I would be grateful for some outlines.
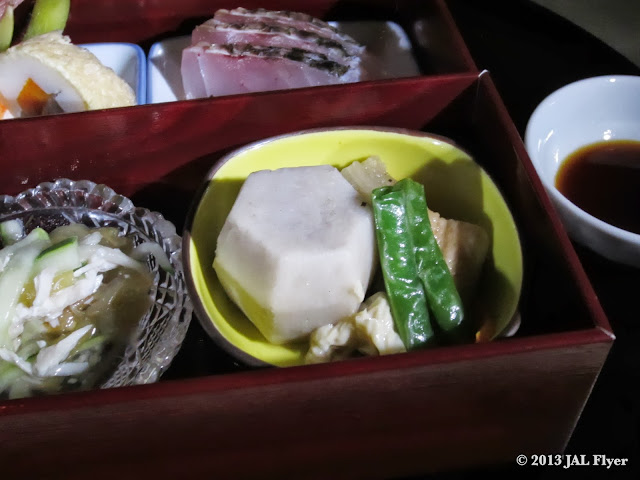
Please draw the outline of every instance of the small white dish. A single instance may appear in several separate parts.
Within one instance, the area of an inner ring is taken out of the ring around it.
[[[137,103],[141,105],[146,103],[147,91],[147,66],[146,57],[141,47],[135,44],[127,43],[95,43],[80,45],[95,55],[100,61],[104,65],[112,69],[119,76],[130,85],[136,94]]]
[[[597,252],[606,258],[617,262],[640,267],[640,235],[609,224],[589,214],[567,199],[555,186],[557,172],[565,159],[579,148],[599,142],[613,140],[640,140],[640,76],[610,75],[584,79],[562,87],[543,100],[530,117],[525,134],[525,144],[529,155],[569,234],[573,239]]]
[[[367,21],[365,22],[328,22],[332,25],[353,38],[361,44],[366,46],[369,54],[368,61],[375,64],[376,79],[409,77],[419,75],[420,71],[412,52],[410,41],[402,28],[394,22]],[[191,36],[170,38],[153,44],[150,49],[148,57],[148,78],[147,99],[149,103],[160,103],[181,100],[185,99],[180,69],[181,65],[182,50],[191,44]]]

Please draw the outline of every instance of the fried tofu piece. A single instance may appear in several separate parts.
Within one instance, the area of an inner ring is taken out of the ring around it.
[[[464,302],[469,301],[473,295],[484,263],[487,255],[490,241],[488,233],[481,226],[458,220],[446,219],[436,212],[429,210],[429,218],[433,232],[445,260],[454,279],[455,284]]]

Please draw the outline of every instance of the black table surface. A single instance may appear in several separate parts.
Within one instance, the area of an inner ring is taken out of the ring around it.
[[[548,95],[562,86],[577,80],[600,75],[617,74],[640,75],[640,69],[626,58],[590,34],[563,18],[529,1],[478,0],[451,0],[447,3],[478,67],[489,71],[518,130],[523,138],[528,119],[538,104]],[[640,478],[640,317],[637,299],[640,295],[640,270],[614,264],[578,245],[574,245],[612,326],[616,339],[564,453],[568,455],[585,455],[602,454],[612,458],[628,458],[628,466],[605,469],[594,467],[518,467],[514,458],[513,465],[505,465],[479,471],[450,473],[427,478],[461,479],[487,475],[511,478]]]

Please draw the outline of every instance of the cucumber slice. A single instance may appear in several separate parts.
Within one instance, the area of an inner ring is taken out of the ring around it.
[[[24,229],[23,222],[18,219],[13,219],[15,220],[10,220],[0,223],[0,238],[2,241],[3,246],[7,246],[11,245],[15,243],[24,237]]]
[[[26,374],[19,368],[11,363],[7,362],[0,366],[0,393],[9,388],[10,388],[13,383]]]
[[[106,343],[107,339],[104,335],[98,335],[87,340],[79,343],[72,352],[69,357],[71,359],[75,356],[82,352],[87,350],[92,349],[105,343]]]
[[[69,15],[70,5],[70,0],[36,0],[24,38],[24,40],[46,33],[57,30],[64,30]]]
[[[69,237],[77,237],[79,242],[82,243],[83,238],[90,233],[89,227],[81,223],[69,223],[71,224],[59,226],[50,232],[50,238],[53,244],[61,241]]]
[[[45,231],[46,239],[39,236],[34,230],[23,240],[3,249],[3,251],[13,247],[20,246],[9,259],[7,264],[0,274],[0,348],[7,348],[12,350],[9,333],[9,328],[14,318],[14,312],[26,283],[30,280],[33,267],[36,258],[47,244],[48,236]]]
[[[14,21],[13,6],[7,6],[4,14],[0,20],[0,52],[4,51],[10,47],[13,36],[14,28]]]
[[[18,251],[27,246],[36,243],[42,248],[46,248],[50,242],[48,233],[40,227],[33,230],[24,238],[11,245],[7,246],[0,251],[0,272],[2,272],[12,256]]]
[[[78,238],[74,236],[65,239],[50,246],[42,251],[36,258],[34,264],[34,275],[36,275],[46,268],[53,269],[56,273],[66,271],[73,270],[81,266],[81,262],[78,250]]]

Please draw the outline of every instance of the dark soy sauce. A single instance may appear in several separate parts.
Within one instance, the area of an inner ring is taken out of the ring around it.
[[[616,140],[595,143],[581,148],[569,155],[560,167],[556,176],[556,186],[561,193],[581,209],[610,224],[629,231],[640,234],[640,141]]]

